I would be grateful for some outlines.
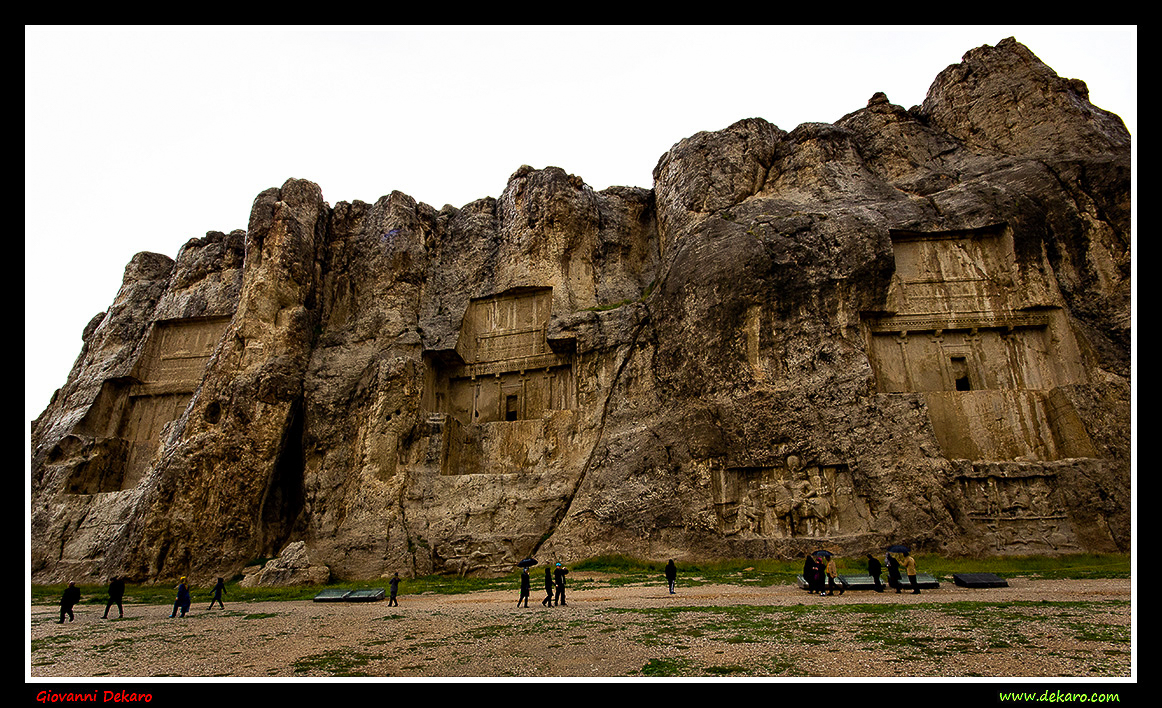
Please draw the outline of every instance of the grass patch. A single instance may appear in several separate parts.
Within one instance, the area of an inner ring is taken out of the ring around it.
[[[652,677],[675,677],[688,675],[692,664],[690,661],[683,659],[650,659],[639,671],[640,675]]]
[[[949,558],[921,553],[917,557],[921,572],[930,573],[942,582],[952,582],[952,574],[969,572],[986,572],[1009,578],[1065,579],[1130,578],[1129,554],[1077,554],[1058,556],[1017,556],[974,558]],[[678,563],[678,588],[710,584],[764,586],[794,584],[802,569],[802,560],[752,559],[735,559]],[[653,561],[618,555],[603,555],[582,560],[570,566],[572,571],[601,573],[610,576],[603,584],[613,586],[651,585],[664,583],[665,560]],[[404,580],[400,586],[400,596],[426,594],[454,595],[497,590],[514,590],[519,587],[519,570],[500,577],[486,578],[434,575]],[[303,586],[246,588],[234,582],[227,583],[225,598],[234,602],[295,601],[312,600],[321,590],[337,588],[364,590],[386,587],[386,579]],[[127,584],[125,601],[136,604],[172,606],[175,596],[173,586],[166,584]],[[41,606],[58,604],[65,584],[35,585],[31,586],[32,604]],[[81,606],[103,606],[107,601],[107,587],[103,585],[79,585],[82,595]],[[865,574],[865,558],[839,558],[835,559],[840,574]],[[212,595],[211,587],[192,586],[193,604],[208,603]],[[570,578],[572,588],[584,590],[592,581]]]
[[[369,674],[361,670],[368,665],[376,656],[340,650],[334,650],[301,658],[295,661],[292,666],[294,674],[302,674],[315,672],[335,676],[368,676]]]

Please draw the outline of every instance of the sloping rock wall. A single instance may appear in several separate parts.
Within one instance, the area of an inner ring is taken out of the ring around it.
[[[610,552],[651,558],[788,557],[821,547],[852,555],[900,541],[935,552],[973,554],[1127,550],[1130,536],[1130,138],[1119,118],[1091,105],[1083,82],[1059,77],[1011,38],[976,50],[938,76],[922,105],[905,111],[881,94],[834,124],[803,124],[788,133],[757,117],[682,140],[658,160],[652,190],[619,186],[598,192],[559,168],[519,168],[500,197],[437,210],[396,191],[374,203],[327,204],[314,183],[293,179],[256,197],[247,231],[196,238],[174,260],[153,253],[135,256],[114,305],[86,328],[81,356],[33,430],[32,573],[39,582],[125,575],[138,581],[229,576],[289,548],[310,561],[310,577],[369,578],[400,574],[505,572],[526,555],[568,560]]]

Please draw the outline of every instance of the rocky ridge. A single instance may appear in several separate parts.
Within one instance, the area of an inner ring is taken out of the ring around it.
[[[500,197],[437,210],[396,191],[376,202],[326,204],[319,186],[297,178],[257,195],[246,230],[191,240],[174,259],[146,252],[133,257],[113,306],[91,320],[69,379],[33,425],[31,523],[34,582],[126,575],[137,581],[234,576],[260,558],[309,578],[505,572],[526,555],[569,560],[611,552],[650,558],[789,557],[820,547],[851,554],[897,542],[951,554],[1127,550],[1130,536],[1130,138],[1119,118],[1090,104],[1084,82],[1059,77],[1014,39],[972,50],[937,77],[922,105],[905,110],[881,94],[833,124],[803,124],[788,133],[757,117],[685,138],[659,159],[652,189],[618,187],[597,191],[558,167],[517,169]]]

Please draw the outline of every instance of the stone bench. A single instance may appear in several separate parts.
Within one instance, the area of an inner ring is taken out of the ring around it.
[[[362,590],[327,589],[322,591],[314,597],[314,602],[365,602],[378,601],[384,599],[386,591],[382,588]]]
[[[837,576],[837,585],[842,585],[845,591],[864,590],[875,590],[875,584],[873,578],[869,575],[854,575],[842,574]],[[917,586],[921,589],[939,589],[939,583],[934,576],[924,573],[917,573]],[[810,590],[808,582],[801,575],[796,577],[799,587],[805,590]],[[901,587],[906,590],[911,588],[907,575],[901,577]],[[885,573],[881,578],[881,584],[888,589],[887,576]],[[825,579],[824,588],[828,587]]]

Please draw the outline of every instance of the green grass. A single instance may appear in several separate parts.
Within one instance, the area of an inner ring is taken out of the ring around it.
[[[375,656],[343,650],[335,650],[302,658],[294,662],[292,666],[295,674],[314,673],[320,673],[333,676],[365,676],[369,675],[364,669]]]
[[[931,574],[942,582],[952,582],[953,574],[965,572],[994,573],[1004,578],[1021,577],[1044,579],[1130,578],[1130,558],[1128,554],[1080,554],[1057,556],[1012,556],[979,558],[949,557],[917,553],[919,572]],[[794,584],[802,568],[802,560],[736,559],[714,561],[678,562],[678,588],[710,584],[743,585],[751,587]],[[617,586],[662,584],[666,560],[643,560],[620,555],[604,555],[582,560],[570,566],[571,572],[594,572],[611,576],[601,583]],[[400,585],[400,596],[423,594],[453,595],[496,590],[516,590],[519,586],[519,569],[498,578],[484,578],[435,575],[403,580]],[[386,579],[340,582],[327,585],[243,588],[234,582],[226,584],[225,604],[228,610],[231,602],[312,600],[320,591],[329,588],[363,589],[386,588]],[[152,605],[173,605],[174,589],[167,584],[152,585],[127,585],[125,602]],[[33,605],[52,605],[58,603],[65,585],[31,585]],[[105,585],[80,585],[83,605],[104,605],[107,598]],[[836,558],[840,574],[866,574],[865,558],[855,558]],[[192,586],[193,607],[209,602],[212,588]],[[583,589],[594,581],[574,577],[570,578],[572,588]],[[536,583],[544,572],[539,566],[533,573]]]
[[[1021,577],[1044,579],[1128,578],[1130,574],[1130,558],[1128,554],[1076,554],[1057,556],[1008,556],[977,558],[941,556],[917,553],[918,570],[950,583],[954,574],[972,572],[993,573],[1004,578]],[[725,560],[678,563],[678,585],[687,587],[705,584],[764,586],[794,583],[802,571],[802,560],[752,559]],[[572,570],[608,573],[618,576],[617,584],[656,583],[661,581],[666,560],[648,561],[617,555],[607,555],[587,559],[571,566]],[[866,558],[862,557],[836,557],[836,563],[839,574],[866,574]]]
[[[688,675],[692,666],[692,662],[682,659],[651,659],[642,668],[640,672],[642,676],[659,677],[675,677]]]

